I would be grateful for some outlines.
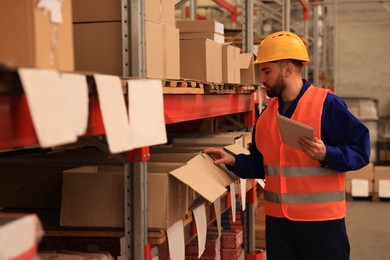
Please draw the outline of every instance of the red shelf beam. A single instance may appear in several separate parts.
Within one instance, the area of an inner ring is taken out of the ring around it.
[[[248,124],[251,124],[252,116],[251,109],[253,106],[253,99],[250,94],[245,94],[235,95],[164,95],[165,119],[166,123],[168,124],[204,118],[231,114],[236,113],[247,112]],[[0,149],[19,148],[38,144],[38,142],[25,95],[0,95]],[[86,136],[90,136],[103,135],[105,132],[99,104],[98,97],[92,94],[89,98],[89,113],[87,133]]]
[[[165,123],[168,124],[182,122],[192,120],[205,118],[245,112],[251,113],[253,105],[253,99],[250,94],[240,94],[218,95],[202,95],[164,95],[164,103]]]

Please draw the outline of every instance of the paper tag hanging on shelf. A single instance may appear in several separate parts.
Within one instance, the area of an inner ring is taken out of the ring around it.
[[[242,206],[242,211],[245,211],[246,207],[246,193],[247,179],[240,179],[241,198]]]
[[[163,95],[162,80],[151,80],[144,79],[140,80],[127,80],[128,92],[128,106],[130,130],[130,134],[132,138],[132,149],[166,143],[167,139],[164,114]]]
[[[206,241],[207,233],[207,227],[206,210],[204,202],[203,204],[193,210],[193,212],[196,224],[198,241],[198,258],[200,258],[205,250]]]
[[[217,226],[218,230],[219,238],[221,235],[222,226],[221,219],[221,202],[220,198],[219,198],[214,201],[214,206],[216,217]]]
[[[236,220],[236,198],[235,183],[231,183],[233,184],[230,184],[230,189],[231,203],[232,215],[232,219],[235,224]]]
[[[58,71],[42,69],[20,68],[18,71],[28,103],[31,116],[36,134],[41,147],[51,147],[75,142],[77,137],[73,130],[70,115],[66,112],[67,107],[61,90],[61,83]]]
[[[185,258],[185,247],[184,228],[184,224],[182,220],[180,220],[167,229],[168,243],[170,259],[173,260],[184,260]]]
[[[68,112],[72,122],[72,126],[74,131],[76,135],[80,136],[85,134],[87,129],[88,123],[88,87],[85,75],[70,73],[61,73],[61,90],[65,100],[66,106],[66,111]]]
[[[117,153],[127,151],[132,149],[128,115],[121,83],[121,82],[118,76],[95,74],[94,77],[96,84],[101,111],[109,149],[111,153]]]

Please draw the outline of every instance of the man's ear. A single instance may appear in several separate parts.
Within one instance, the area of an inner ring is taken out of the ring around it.
[[[295,70],[295,68],[292,63],[288,63],[284,66],[284,70],[285,74],[283,74],[287,77],[291,76]]]

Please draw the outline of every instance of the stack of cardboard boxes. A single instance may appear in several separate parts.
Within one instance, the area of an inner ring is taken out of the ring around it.
[[[122,39],[132,37],[126,33],[122,33],[121,0],[99,0],[98,2],[91,0],[85,1],[73,1],[73,7],[74,37],[76,70],[97,72],[107,74],[123,76],[122,52],[126,52],[128,56],[130,51],[122,47]],[[179,51],[179,32],[175,25],[174,0],[168,0],[160,1],[158,0],[145,1],[145,26],[144,30],[145,34],[146,77],[161,79],[167,78],[176,79],[180,78]],[[131,26],[128,20],[128,25]]]
[[[10,67],[30,67],[56,69],[62,71],[74,71],[74,65],[73,38],[71,0],[63,0],[60,8],[56,9],[49,5],[43,5],[37,6],[39,0],[21,0],[17,1],[9,0],[4,0],[0,2],[0,35],[2,35],[0,43],[0,63]]]
[[[240,49],[231,44],[224,44],[224,25],[215,21],[175,21],[175,0],[151,0],[145,1],[145,7],[144,28],[134,29],[129,21],[122,21],[122,13],[129,12],[120,0],[93,0],[77,1],[65,0],[61,2],[60,8],[52,10],[51,6],[37,5],[39,0],[29,1],[16,1],[7,0],[0,3],[0,10],[4,10],[0,16],[0,33],[7,36],[0,43],[0,63],[12,67],[31,67],[56,69],[62,71],[75,71],[90,72],[121,76],[131,67],[131,62],[123,63],[124,57],[131,59],[130,47],[125,47],[124,42],[131,41],[131,36],[125,26],[130,26],[130,31],[144,30],[146,78],[165,79],[187,79],[218,83],[257,85],[252,54],[240,54]]]
[[[369,163],[368,165],[356,171],[351,171],[346,173],[346,192],[352,196],[353,197],[369,197],[373,191],[374,169],[373,163]]]
[[[390,198],[390,167],[388,166],[375,166],[374,169],[374,191],[378,196],[378,198]]]

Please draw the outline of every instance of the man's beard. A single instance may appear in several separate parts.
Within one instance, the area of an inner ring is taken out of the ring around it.
[[[267,91],[267,96],[271,98],[277,97],[281,97],[282,94],[286,87],[286,85],[284,84],[282,75],[280,74],[276,83],[271,86],[264,84],[267,88],[266,93]]]

